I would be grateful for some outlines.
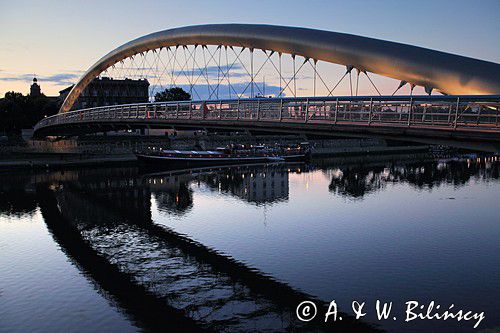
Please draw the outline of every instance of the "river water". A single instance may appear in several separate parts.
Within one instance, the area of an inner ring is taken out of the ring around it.
[[[0,332],[59,332],[171,330],[260,331],[319,331],[337,327],[346,331],[441,332],[464,332],[500,328],[500,175],[500,158],[496,156],[411,154],[317,159],[308,164],[273,165],[175,171],[145,170],[136,167],[80,169],[36,172],[13,172],[0,174]],[[414,300],[425,306],[433,301],[444,309],[484,312],[485,319],[473,330],[476,320],[414,320],[406,322],[405,302]],[[317,317],[312,322],[301,322],[296,315],[296,307],[303,300],[313,301],[318,307]],[[376,300],[394,303],[389,319],[378,321],[374,305]],[[333,299],[344,319],[324,323],[324,314]],[[365,303],[366,316],[355,320],[351,306],[353,300]]]

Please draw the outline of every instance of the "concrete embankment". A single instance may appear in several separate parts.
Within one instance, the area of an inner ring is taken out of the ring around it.
[[[114,165],[133,164],[137,161],[133,152],[152,146],[161,147],[165,149],[190,150],[211,149],[233,143],[256,144],[265,144],[270,145],[278,143],[283,144],[307,141],[311,144],[313,156],[365,155],[370,154],[393,154],[428,150],[428,146],[389,145],[385,140],[373,139],[316,139],[308,140],[302,137],[295,136],[212,136],[200,138],[181,138],[173,140],[166,138],[90,138],[75,140],[69,140],[53,142],[29,142],[24,145],[3,146],[0,150],[0,170],[25,169],[54,169],[72,167],[103,165]]]
[[[69,167],[103,165],[122,165],[125,163],[136,164],[136,159],[135,155],[130,153],[131,154],[107,155],[89,155],[83,154],[79,155],[71,154],[67,156],[63,154],[50,154],[31,156],[26,156],[22,158],[12,158],[6,159],[3,156],[0,160],[0,171],[4,170],[21,169],[51,169]]]

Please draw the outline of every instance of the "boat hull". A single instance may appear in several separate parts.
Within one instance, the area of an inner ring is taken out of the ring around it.
[[[299,154],[295,155],[284,155],[280,156],[284,161],[289,162],[302,162],[307,160],[311,157],[310,156],[309,154]]]
[[[227,157],[223,158],[215,157],[210,158],[180,157],[173,157],[149,155],[136,154],[138,161],[144,164],[162,166],[172,168],[186,168],[210,166],[234,165],[241,164],[254,164],[261,163],[278,162],[279,160],[263,156],[247,157]]]

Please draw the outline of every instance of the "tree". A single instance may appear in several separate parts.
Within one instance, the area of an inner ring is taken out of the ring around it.
[[[13,133],[18,132],[23,128],[31,128],[40,120],[57,112],[57,104],[54,100],[49,98],[44,95],[36,96],[29,95],[25,96],[17,92],[7,92],[4,99],[0,99],[0,131]]]
[[[191,100],[191,94],[185,91],[183,88],[179,87],[173,87],[169,89],[165,89],[165,91],[156,93],[155,96],[155,101],[157,102],[170,101],[182,101]]]

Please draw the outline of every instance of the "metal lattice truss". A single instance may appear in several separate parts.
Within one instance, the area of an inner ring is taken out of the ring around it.
[[[172,87],[181,87],[190,93],[193,99],[202,100],[262,97],[285,97],[350,95],[348,96],[371,95],[393,95],[397,93],[412,94],[415,86],[356,69],[352,66],[344,66],[323,62],[313,59],[266,50],[258,50],[231,46],[184,45],[180,46],[160,48],[140,53],[125,59],[105,70],[98,76],[119,79],[146,79],[150,83],[149,98],[152,102],[156,93]],[[408,89],[401,89],[406,85]]]
[[[193,26],[162,31],[144,36],[125,44],[110,52],[93,65],[75,85],[61,107],[61,112],[69,111],[84,89],[94,78],[106,76],[120,78],[147,79],[151,86],[151,97],[166,87],[179,86],[188,90],[194,99],[209,100],[220,98],[245,98],[269,95],[275,97],[323,96],[342,95],[352,96],[363,95],[393,95],[407,87],[406,94],[411,95],[415,86],[420,86],[429,96],[434,90],[446,94],[475,95],[500,93],[500,64],[474,59],[418,47],[352,35],[302,28],[261,25],[237,24],[221,24],[217,25]],[[391,83],[381,79],[390,78],[396,81]]]

